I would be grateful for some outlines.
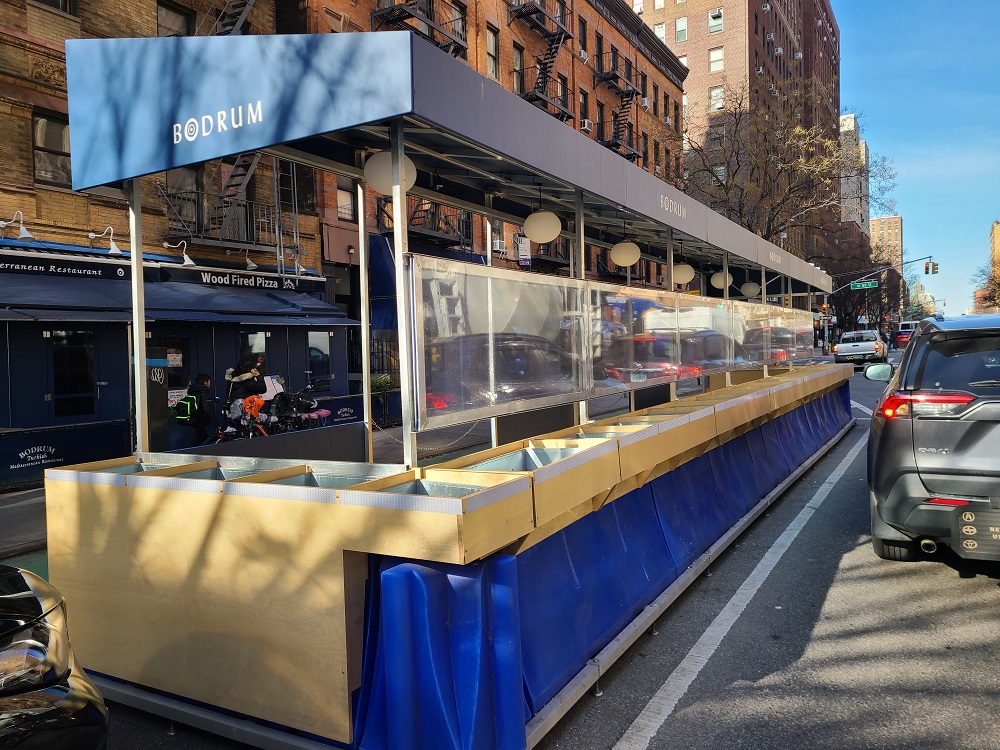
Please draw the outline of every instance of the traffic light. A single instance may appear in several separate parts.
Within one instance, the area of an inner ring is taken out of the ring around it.
[[[938,272],[938,263],[934,261],[931,265],[931,273],[933,274],[937,274]]]
[[[925,262],[925,275],[928,275],[930,272],[930,266],[931,266],[930,262]]]

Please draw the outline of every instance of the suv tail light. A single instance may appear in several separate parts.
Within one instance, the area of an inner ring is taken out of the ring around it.
[[[932,393],[910,392],[894,392],[887,397],[881,406],[880,410],[883,416],[887,418],[938,417],[951,416],[960,412],[964,406],[975,400],[973,395],[962,393]]]

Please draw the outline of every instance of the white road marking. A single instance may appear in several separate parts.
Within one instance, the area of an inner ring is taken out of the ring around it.
[[[752,572],[691,650],[636,718],[613,750],[644,750],[674,709],[771,572],[807,522],[823,502],[865,445],[868,437],[866,432],[851,448],[845,457],[766,553]]]
[[[4,502],[0,499],[0,508],[4,509],[16,507],[23,505],[29,505],[44,504],[45,500],[44,496],[39,496],[20,500]]]
[[[865,413],[869,415],[873,415],[873,410],[857,402],[852,400],[851,403],[852,407],[856,408]]]

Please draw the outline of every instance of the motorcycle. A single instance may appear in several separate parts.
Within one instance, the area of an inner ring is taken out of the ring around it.
[[[309,395],[313,388],[311,383],[300,390],[293,392],[284,391],[276,394],[271,402],[270,410],[270,416],[273,420],[271,434],[296,431],[314,426],[324,410],[318,410],[318,400]]]

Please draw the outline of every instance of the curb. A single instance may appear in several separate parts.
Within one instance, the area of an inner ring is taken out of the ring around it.
[[[9,546],[0,549],[0,561],[14,558],[45,551],[47,550],[47,541],[43,539]]]

